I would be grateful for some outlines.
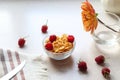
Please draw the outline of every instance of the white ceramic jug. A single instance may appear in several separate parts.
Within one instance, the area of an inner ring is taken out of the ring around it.
[[[105,10],[108,11],[113,12],[117,14],[120,14],[120,0],[101,0],[101,2]]]

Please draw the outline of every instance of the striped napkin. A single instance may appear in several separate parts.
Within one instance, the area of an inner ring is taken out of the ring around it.
[[[20,53],[16,52],[18,51],[13,51],[0,49],[0,77],[4,76],[6,74],[19,65],[22,61],[26,60],[27,61],[24,68],[11,80],[48,80],[48,77],[47,68],[45,64],[44,60],[42,60],[42,56],[24,55],[26,54]]]

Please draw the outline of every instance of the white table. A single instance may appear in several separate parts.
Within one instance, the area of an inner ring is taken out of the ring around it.
[[[61,1],[56,0],[52,1],[44,0],[46,1],[40,0],[42,1],[29,1],[25,0],[27,1],[0,1],[0,48],[14,50],[21,52],[23,52],[26,54],[34,54],[41,55],[41,54],[46,56],[46,64],[47,62],[50,78],[50,80],[105,80],[102,75],[101,72],[102,66],[97,65],[94,60],[95,56],[96,56],[103,53],[98,51],[95,47],[93,40],[90,34],[85,32],[83,28],[81,17],[81,8],[80,10],[81,1],[74,0],[72,1],[67,1],[69,0],[63,1],[65,0]],[[41,26],[46,23],[47,18],[48,20],[48,24],[49,28],[48,29],[48,33],[66,33],[71,34],[75,36],[76,44],[75,50],[72,54],[71,58],[69,58],[69,62],[65,64],[59,64],[55,61],[52,60],[47,57],[42,47],[42,42],[43,38],[48,34],[41,34]],[[120,54],[113,55],[109,54],[103,54],[107,58],[105,63],[111,70],[111,80],[119,80],[120,68],[120,62],[119,64],[120,58]],[[80,58],[81,59],[87,62],[88,68],[88,73],[85,74],[80,72],[77,67],[77,62]],[[26,39],[26,44],[24,48],[19,48],[17,44],[18,38],[22,37],[30,35]],[[94,7],[96,7],[96,11],[100,11],[102,10],[102,6],[100,2],[100,1],[95,0],[95,2],[91,1]]]

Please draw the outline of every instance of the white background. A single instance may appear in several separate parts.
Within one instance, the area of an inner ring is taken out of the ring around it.
[[[111,69],[111,80],[119,80],[120,68],[119,69],[120,63],[119,64],[120,58],[120,54],[104,54],[98,51],[95,47],[94,42],[90,34],[84,31],[81,18],[81,8],[80,8],[82,0],[70,0],[72,1],[64,0],[58,0],[53,0],[55,1],[49,0],[32,0],[28,1],[26,0],[18,1],[14,0],[10,1],[5,0],[1,0],[0,3],[0,48],[13,50],[25,53],[25,54],[29,54],[46,55],[46,54],[43,49],[42,42],[43,38],[48,34],[52,33],[56,34],[57,33],[66,33],[71,34],[75,36],[76,44],[75,50],[74,51],[68,64],[61,65],[55,64],[57,63],[53,61],[47,57],[46,59],[46,63],[47,63],[50,76],[50,80],[105,80],[102,75],[101,72],[102,66],[97,65],[94,60],[95,56],[102,54],[107,58],[105,63],[107,64],[105,65]],[[88,68],[88,73],[85,74],[78,71],[77,64],[77,62],[80,58],[85,61],[87,62]],[[19,48],[17,44],[17,42],[20,37],[24,37],[25,36],[30,36],[26,38],[26,43],[24,48]],[[96,11],[103,11],[102,6],[99,0],[95,0],[93,1],[91,0],[91,2],[95,8]],[[41,33],[41,26],[46,23],[47,18],[48,20],[48,24],[46,24],[50,27],[48,29],[48,33],[46,34]]]

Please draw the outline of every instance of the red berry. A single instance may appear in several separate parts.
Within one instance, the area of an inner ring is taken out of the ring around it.
[[[24,47],[25,41],[25,39],[24,38],[20,38],[18,41],[18,44],[20,48]]]
[[[102,68],[102,72],[101,70],[103,76],[106,78],[109,78],[110,76],[110,69],[106,67]]]
[[[50,35],[49,40],[52,42],[56,40],[57,39],[56,35]]]
[[[47,25],[43,25],[41,29],[42,32],[45,33],[47,32],[48,26]]]
[[[68,35],[67,39],[68,39],[69,42],[73,43],[74,41],[74,36],[72,35]]]
[[[102,55],[100,55],[96,57],[95,60],[97,64],[103,64],[105,60],[105,57]]]
[[[45,48],[48,50],[52,50],[53,48],[53,46],[51,42],[49,42],[45,44]]]
[[[87,65],[85,61],[80,61],[78,64],[78,66],[79,70],[85,72],[87,69]]]

